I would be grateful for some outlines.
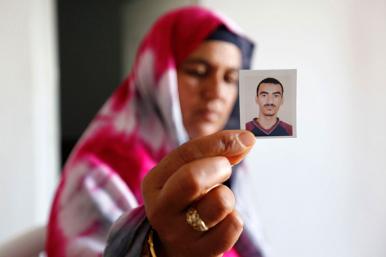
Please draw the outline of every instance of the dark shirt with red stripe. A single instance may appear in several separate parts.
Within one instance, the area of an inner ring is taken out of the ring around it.
[[[252,132],[256,137],[265,136],[291,136],[293,135],[292,126],[289,124],[278,119],[277,117],[277,121],[271,128],[267,129],[264,129],[258,122],[256,118],[246,123],[246,129]]]

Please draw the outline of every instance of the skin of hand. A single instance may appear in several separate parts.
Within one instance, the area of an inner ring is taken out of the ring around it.
[[[154,168],[148,174],[143,181],[142,186],[146,213],[150,223],[158,236],[157,255],[163,257],[189,256],[211,257],[220,256],[234,245],[243,230],[243,223],[235,208],[235,199],[231,190],[223,184],[231,175],[231,167],[241,161],[253,146],[256,140],[251,132],[238,130],[218,132],[208,136],[196,138],[180,146],[169,154]],[[201,218],[210,229],[205,232],[195,231],[186,221],[186,211],[191,205],[197,209]]]

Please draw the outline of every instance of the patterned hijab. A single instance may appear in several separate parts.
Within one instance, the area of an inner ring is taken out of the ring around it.
[[[95,118],[77,146],[65,168],[65,173],[71,172],[71,167],[87,155],[91,155],[112,168],[118,173],[134,192],[137,199],[141,199],[140,193],[137,188],[146,172],[172,149],[188,139],[182,122],[177,87],[176,67],[202,42],[220,25],[224,25],[232,31],[239,33],[236,26],[215,14],[199,7],[191,7],[176,10],[160,18],[145,37],[140,46],[131,73],[113,94]],[[244,40],[243,62],[245,67],[249,63],[252,45],[248,40]]]
[[[199,7],[185,7],[171,12],[161,17],[152,27],[140,45],[130,74],[116,90],[98,113],[76,146],[65,166],[60,184],[57,190],[51,212],[48,228],[47,256],[73,256],[68,253],[81,253],[85,256],[94,256],[85,254],[89,251],[97,252],[104,247],[104,241],[108,228],[122,212],[127,211],[143,202],[140,190],[141,181],[148,171],[153,167],[170,151],[188,139],[187,134],[183,126],[177,87],[176,67],[220,26],[224,26],[239,37],[239,46],[242,51],[244,68],[248,68],[254,45],[242,34],[237,26],[220,15]],[[85,250],[90,244],[95,248]]]

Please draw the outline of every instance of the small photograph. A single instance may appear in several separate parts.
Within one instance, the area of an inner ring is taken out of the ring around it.
[[[239,76],[240,128],[251,131],[257,137],[296,137],[296,99],[297,69],[288,69],[286,70],[241,70]]]

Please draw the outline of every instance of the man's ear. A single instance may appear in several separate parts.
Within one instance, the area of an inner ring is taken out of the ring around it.
[[[258,95],[257,94],[255,98],[255,102],[258,106],[259,104],[258,99]]]

